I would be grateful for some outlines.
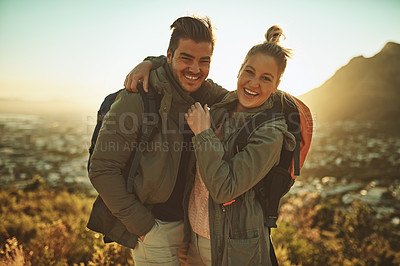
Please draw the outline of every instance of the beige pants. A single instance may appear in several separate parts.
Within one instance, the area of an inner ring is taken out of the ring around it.
[[[146,234],[144,241],[138,240],[138,243],[133,251],[133,257],[135,266],[154,266],[152,265],[178,266],[185,261],[186,251],[183,239],[184,238],[183,221],[173,222],[166,222],[156,219],[156,222],[152,229]]]
[[[192,266],[210,266],[212,265],[211,258],[211,247],[210,240],[201,236],[197,234],[192,231],[192,235],[191,238],[188,252],[187,257],[187,265]]]

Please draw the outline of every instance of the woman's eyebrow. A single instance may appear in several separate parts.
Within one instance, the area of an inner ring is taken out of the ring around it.
[[[263,75],[267,75],[272,77],[273,79],[274,77],[274,75],[268,72],[264,73],[263,74]],[[246,68],[251,68],[251,70],[255,71],[257,70],[253,67],[249,65],[247,65]]]

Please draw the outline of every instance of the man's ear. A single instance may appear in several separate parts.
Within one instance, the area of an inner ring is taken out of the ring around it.
[[[168,48],[167,53],[167,60],[168,64],[171,64],[172,60],[172,53]]]

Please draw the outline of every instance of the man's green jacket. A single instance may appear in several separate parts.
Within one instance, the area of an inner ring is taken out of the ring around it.
[[[201,87],[194,93],[190,94],[182,89],[174,79],[168,64],[164,65],[151,72],[149,82],[161,96],[161,102],[158,115],[161,119],[157,132],[151,142],[144,147],[139,146],[138,139],[143,118],[144,104],[140,94],[123,91],[119,94],[104,119],[91,160],[89,171],[89,177],[94,187],[98,191],[99,195],[94,204],[88,224],[88,228],[103,234],[106,242],[114,241],[127,247],[134,248],[138,237],[147,233],[154,225],[154,217],[150,208],[155,204],[167,201],[173,190],[177,177],[181,156],[183,137],[180,132],[184,119],[184,115],[192,104],[196,101],[210,106],[222,99],[227,91],[210,80],[205,81]],[[133,194],[127,192],[126,180],[123,173],[129,168],[130,160],[136,149],[142,149],[143,153],[137,173],[134,180]],[[191,156],[188,169],[188,175],[194,175],[195,157]]]

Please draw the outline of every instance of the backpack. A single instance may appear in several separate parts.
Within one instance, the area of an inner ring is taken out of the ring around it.
[[[313,122],[311,113],[308,107],[301,101],[295,97],[282,92],[281,98],[276,97],[272,108],[259,113],[241,127],[235,142],[236,153],[242,151],[246,145],[249,137],[258,127],[265,123],[278,119],[285,119],[288,127],[288,131],[295,136],[296,144],[294,151],[289,151],[282,147],[279,164],[271,169],[267,174],[254,188],[256,197],[261,204],[264,215],[264,224],[268,229],[269,234],[271,229],[277,227],[276,222],[278,218],[278,212],[280,199],[288,192],[293,185],[296,177],[300,175],[300,171],[310,147],[311,143],[313,128]],[[273,265],[278,265],[271,239],[269,235],[271,260]]]
[[[143,100],[144,106],[143,118],[141,128],[141,132],[138,137],[138,141],[142,145],[152,140],[156,131],[159,118],[158,111],[160,104],[159,96],[153,87],[149,86],[148,89],[148,93],[144,92],[142,83],[138,81],[138,90]],[[91,145],[89,149],[89,157],[87,165],[87,170],[89,171],[90,160],[93,153],[100,129],[101,129],[105,115],[107,114],[119,93],[125,89],[120,89],[120,90],[107,96],[102,103],[97,114],[97,122],[91,140]],[[123,171],[127,180],[127,190],[129,193],[133,193],[133,185],[134,177],[137,171],[142,154],[141,149],[137,149],[125,167],[129,171]]]
[[[137,236],[133,235],[122,226],[120,220],[114,216],[105,204],[99,194],[93,205],[91,213],[87,224],[87,228],[99,233],[103,234],[103,241],[106,243],[114,242],[117,238],[119,244],[127,247],[134,248],[137,242]],[[148,93],[144,93],[142,83],[138,83],[137,87],[144,104],[143,118],[140,132],[138,135],[138,142],[142,145],[152,140],[158,126],[159,119],[158,112],[160,105],[160,98],[155,89],[150,86],[148,88]],[[107,96],[102,103],[97,114],[97,123],[94,130],[91,141],[91,145],[89,150],[88,171],[89,169],[90,161],[95,147],[99,132],[102,126],[104,117],[109,111],[117,96],[123,89],[118,91]],[[127,191],[133,194],[133,185],[134,177],[137,171],[142,153],[141,149],[136,149],[122,170],[122,173],[127,183]]]

